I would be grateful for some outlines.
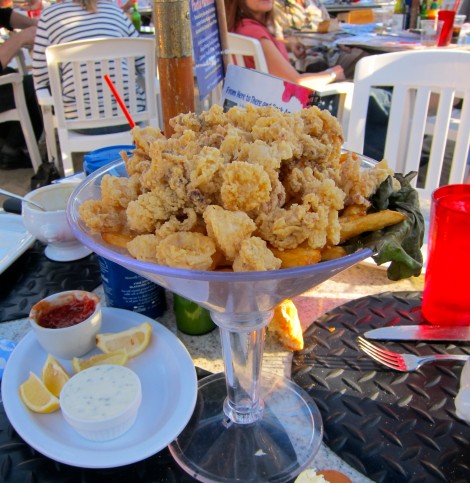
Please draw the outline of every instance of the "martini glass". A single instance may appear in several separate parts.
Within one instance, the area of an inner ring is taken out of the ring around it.
[[[68,220],[76,237],[93,251],[210,310],[213,319],[220,329],[225,372],[204,378],[199,384],[196,406],[188,425],[170,446],[170,451],[179,464],[191,475],[201,481],[233,482],[288,481],[306,468],[317,452],[321,443],[323,431],[321,417],[317,406],[305,391],[288,379],[261,371],[265,329],[271,318],[273,308],[283,300],[302,293],[371,255],[373,251],[365,249],[335,260],[297,268],[258,272],[225,272],[189,270],[166,267],[133,259],[125,250],[105,243],[99,235],[91,234],[79,217],[78,208],[87,199],[101,199],[100,182],[105,174],[123,177],[127,176],[123,160],[107,165],[87,177],[72,194],[67,209]]]

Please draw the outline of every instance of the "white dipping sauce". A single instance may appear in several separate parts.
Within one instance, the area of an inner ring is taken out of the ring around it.
[[[109,419],[126,411],[135,401],[141,391],[139,378],[133,371],[125,367],[116,365],[98,365],[79,372],[70,379],[63,388],[60,395],[60,403],[62,410],[66,412],[68,416],[86,421],[99,421]]]

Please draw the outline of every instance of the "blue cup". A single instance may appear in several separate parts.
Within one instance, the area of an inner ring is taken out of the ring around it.
[[[105,258],[98,256],[104,292],[107,306],[120,308],[140,313],[149,317],[154,318],[161,316],[166,311],[166,297],[163,287]],[[109,163],[120,159],[120,152],[125,151],[130,155],[135,147],[131,145],[117,145],[94,150],[84,156],[83,168],[86,175]]]
[[[112,146],[98,149],[90,152],[84,155],[83,169],[86,175],[88,175],[99,168],[109,163],[120,159],[120,154],[123,150],[130,156],[135,147],[134,145],[115,145],[117,146]]]

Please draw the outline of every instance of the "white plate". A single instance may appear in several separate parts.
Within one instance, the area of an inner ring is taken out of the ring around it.
[[[0,275],[7,268],[34,243],[35,239],[26,229],[24,226],[21,215],[13,214],[6,214],[2,213],[0,216]]]
[[[40,376],[47,354],[39,345],[33,333],[29,332],[19,343],[11,355],[5,369],[2,381],[2,392],[5,411],[11,423],[20,436],[30,445],[45,456],[66,464],[87,468],[105,468],[122,466],[142,460],[160,451],[176,438],[188,423],[195,407],[197,392],[197,380],[195,368],[188,351],[175,335],[166,328],[143,315],[116,308],[103,308],[102,332],[117,332],[146,321],[152,322],[153,330],[149,345],[144,352],[129,360],[126,365],[137,373],[141,380],[143,397],[136,422],[127,433],[116,439],[105,442],[92,442],[80,436],[66,423],[60,411],[48,414],[39,414],[29,411],[20,400],[18,393],[19,385],[27,379],[31,370]],[[71,361],[59,360],[72,375]],[[89,355],[100,352],[96,348]]]

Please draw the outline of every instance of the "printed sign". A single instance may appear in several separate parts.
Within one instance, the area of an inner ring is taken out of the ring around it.
[[[223,79],[224,74],[222,53],[215,0],[190,0],[190,9],[192,36],[197,81],[200,99],[206,97]]]
[[[272,75],[234,65],[228,65],[227,71],[222,93],[222,103],[225,110],[236,105],[242,107],[246,104],[249,103],[259,107],[266,106],[274,106],[287,113],[295,112],[307,107],[318,104],[319,97],[314,90]]]

